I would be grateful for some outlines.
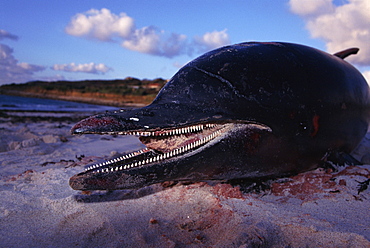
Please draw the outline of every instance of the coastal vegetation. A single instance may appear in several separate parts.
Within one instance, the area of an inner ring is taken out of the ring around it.
[[[133,105],[145,105],[150,103],[167,81],[163,79],[159,78],[151,80],[145,79],[141,80],[136,78],[128,77],[124,79],[110,80],[94,80],[72,81],[58,81],[54,82],[34,81],[23,84],[9,84],[0,86],[0,94],[24,96],[46,98],[66,100],[81,102],[100,104],[116,106]]]

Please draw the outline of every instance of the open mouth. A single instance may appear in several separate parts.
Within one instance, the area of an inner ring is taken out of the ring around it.
[[[134,135],[139,136],[140,141],[146,146],[146,148],[97,164],[92,165],[86,168],[84,172],[103,173],[119,171],[123,172],[130,169],[143,167],[173,159],[181,157],[200,149],[233,128],[234,124],[199,124],[173,129],[166,129],[150,131],[119,132],[110,134],[129,135]]]

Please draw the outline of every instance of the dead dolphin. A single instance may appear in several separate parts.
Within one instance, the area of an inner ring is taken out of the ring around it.
[[[192,61],[179,70],[162,89],[152,103],[145,107],[133,110],[123,110],[94,116],[80,121],[70,130],[74,134],[85,134],[90,133],[128,135],[138,135],[147,148],[98,164],[90,166],[83,172],[71,177],[70,186],[77,190],[106,190],[136,188],[166,181],[202,181],[217,180],[221,181],[246,178],[277,177],[314,169],[333,152],[351,152],[365,135],[369,124],[369,87],[361,73],[342,59],[359,49],[349,49],[333,55],[302,45],[278,42],[247,42],[223,47],[209,52]]]

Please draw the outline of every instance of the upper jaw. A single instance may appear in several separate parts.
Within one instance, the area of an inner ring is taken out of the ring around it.
[[[177,105],[172,105],[171,108],[165,104],[159,105],[150,105],[141,109],[127,110],[120,110],[90,117],[82,120],[72,127],[71,132],[73,134],[85,134],[89,133],[106,134],[121,134],[133,132],[150,132],[185,128],[191,126],[208,123],[223,123],[230,122],[230,118],[225,114],[220,111],[213,111],[214,115],[210,110],[204,109],[200,109],[191,106]]]

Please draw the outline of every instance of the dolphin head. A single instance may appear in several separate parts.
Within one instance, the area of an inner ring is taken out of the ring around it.
[[[357,145],[366,132],[368,123],[365,111],[369,103],[369,90],[366,82],[358,71],[340,58],[302,45],[275,42],[269,43],[248,42],[220,48],[207,53],[192,61],[177,72],[169,82],[165,85],[151,104],[139,109],[117,111],[90,117],[79,122],[71,130],[73,134],[86,134],[90,133],[128,135],[137,135],[146,148],[102,163],[90,166],[83,172],[71,177],[70,182],[71,187],[77,190],[112,189],[138,188],[155,183],[167,181],[199,181],[280,176],[314,168],[330,149],[340,149],[349,152]],[[337,125],[337,129],[333,131],[333,126],[349,118],[353,121]]]

